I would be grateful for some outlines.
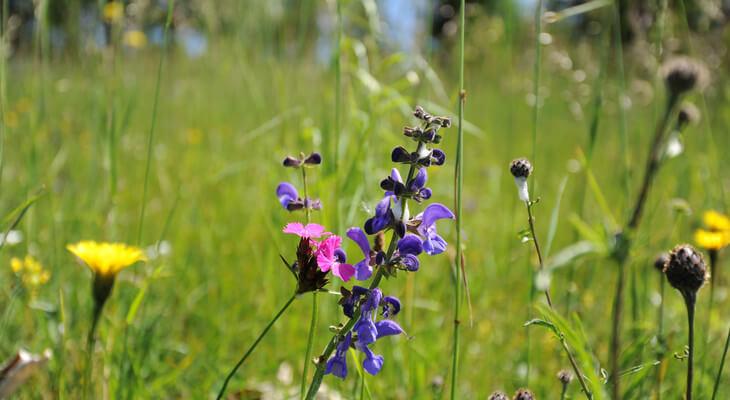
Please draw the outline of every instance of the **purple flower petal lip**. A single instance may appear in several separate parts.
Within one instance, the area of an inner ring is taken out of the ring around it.
[[[424,211],[422,217],[421,227],[426,230],[435,224],[436,221],[440,219],[455,219],[455,215],[448,208],[442,204],[438,203],[431,203]]]
[[[356,269],[355,278],[358,280],[363,281],[368,279],[372,276],[373,270],[372,266],[369,265],[368,260],[363,260],[354,265],[355,271]]]
[[[283,166],[286,167],[291,167],[296,168],[300,166],[302,162],[303,161],[290,156],[287,156],[283,161]]]
[[[420,267],[420,262],[416,255],[410,254],[406,254],[400,257],[400,263],[404,265],[408,271],[414,272],[418,270]]]
[[[298,193],[295,187],[291,184],[287,182],[281,182],[277,187],[276,194],[282,206],[286,209],[290,202],[296,201],[298,197]]]
[[[374,343],[377,339],[377,329],[375,323],[368,317],[361,315],[360,319],[356,322],[352,329],[357,332],[358,336],[357,339],[359,343],[366,345],[372,343]]]
[[[344,379],[347,374],[346,353],[350,346],[352,334],[349,331],[337,346],[335,355],[334,355],[327,361],[325,374],[332,374],[340,378]]]
[[[409,254],[416,255],[420,254],[423,250],[423,246],[422,241],[418,236],[411,234],[406,234],[403,238],[398,241],[398,250],[401,255]]]
[[[317,152],[313,152],[303,161],[305,165],[306,164],[313,165],[317,165],[321,164],[322,160],[321,154]]]
[[[404,332],[402,328],[394,321],[387,319],[378,321],[375,325],[377,330],[377,339],[387,336],[398,335]]]
[[[381,370],[383,366],[384,360],[382,356],[374,354],[366,345],[363,345],[358,342],[357,348],[365,354],[365,359],[362,364],[364,369],[371,375],[377,375]]]
[[[419,196],[421,200],[427,200],[431,198],[432,194],[432,190],[429,188],[423,188],[418,191],[418,198]]]
[[[391,158],[392,162],[399,163],[403,163],[410,162],[411,160],[411,154],[404,148],[400,146],[394,148],[391,154]]]
[[[424,252],[429,255],[435,255],[443,253],[446,249],[447,245],[446,241],[440,236],[436,233],[432,233],[423,241]]]
[[[419,168],[417,173],[410,186],[410,190],[415,192],[424,187],[427,181],[427,168]]]
[[[346,236],[352,240],[358,245],[362,252],[367,257],[369,257],[371,249],[367,236],[360,227],[351,227],[346,231]]]

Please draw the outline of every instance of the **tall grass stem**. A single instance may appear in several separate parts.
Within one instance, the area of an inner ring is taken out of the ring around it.
[[[725,343],[724,349],[721,358],[720,363],[714,384],[713,389],[711,400],[715,400],[719,389],[721,379],[726,358],[727,353],[730,346],[730,329],[729,327],[727,337]]]

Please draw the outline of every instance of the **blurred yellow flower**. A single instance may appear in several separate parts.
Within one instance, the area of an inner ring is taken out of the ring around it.
[[[25,287],[31,294],[34,298],[39,287],[47,283],[50,279],[50,272],[44,269],[42,265],[30,255],[27,255],[24,259],[14,258],[11,259],[10,264],[11,268],[15,274],[21,281]]]
[[[124,33],[123,42],[126,46],[137,49],[140,49],[145,47],[147,43],[147,38],[144,32],[137,30],[130,30]]]
[[[5,125],[9,128],[16,128],[18,125],[19,119],[17,113],[11,110],[6,113],[4,120]]]
[[[105,21],[111,23],[116,22],[122,19],[124,15],[124,5],[120,2],[116,1],[112,1],[104,5],[103,10],[103,17]]]
[[[703,214],[703,223],[709,229],[698,229],[695,231],[694,238],[695,242],[701,247],[708,250],[719,250],[730,244],[730,218],[716,211],[709,210]]]
[[[715,231],[730,231],[730,218],[719,212],[712,210],[710,210],[703,213],[703,222],[708,229]]]
[[[146,261],[146,257],[142,249],[121,243],[108,243],[104,242],[98,243],[94,241],[82,241],[75,244],[69,244],[66,248],[79,259],[97,275],[108,278],[116,276],[121,270],[139,261]]]

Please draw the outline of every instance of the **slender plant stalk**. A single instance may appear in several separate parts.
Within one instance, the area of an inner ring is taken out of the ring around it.
[[[145,171],[143,183],[143,188],[137,236],[137,244],[141,244],[148,190],[148,185],[152,159],[152,151],[154,140],[154,135],[157,119],[160,89],[160,84],[162,76],[162,68],[165,57],[167,40],[172,20],[172,16],[175,0],[171,0],[168,4],[167,16],[163,36],[163,44],[157,70],[157,75],[155,87],[155,91],[150,128],[148,132],[148,139],[146,157]]]
[[[563,337],[560,341],[563,348],[569,359],[572,368],[575,374],[578,378],[580,384],[587,399],[593,399],[593,395],[589,388],[581,371],[565,339]],[[534,226],[534,218],[531,209],[533,203],[529,200],[525,202],[527,210],[530,229],[535,249],[538,257],[539,265],[539,271],[544,270],[544,265],[542,255]],[[548,287],[544,291],[545,296],[549,307],[557,312],[553,307],[551,298]]]
[[[713,388],[711,400],[715,400],[719,389],[721,379],[726,357],[728,350],[730,346],[730,328],[729,328],[723,352]]]
[[[230,372],[225,379],[222,387],[216,398],[219,400],[223,397],[230,381],[240,367],[255,349],[271,328],[289,307],[296,298],[296,294],[293,294],[291,297],[280,310],[267,325],[251,346],[242,357]]]
[[[696,294],[694,294],[684,296],[687,309],[688,329],[689,329],[688,342],[688,358],[686,392],[685,400],[692,400],[693,372],[694,350],[694,329]]]
[[[657,319],[658,329],[657,337],[661,352],[659,358],[660,365],[656,372],[656,387],[655,391],[656,395],[656,400],[661,400],[662,393],[663,373],[663,369],[661,365],[664,361],[664,346],[665,346],[663,321],[664,319],[664,307],[665,285],[665,277],[664,273],[659,273],[660,289],[660,297],[661,297],[659,306]]]
[[[303,369],[301,380],[300,397],[303,398],[306,390],[306,384],[309,370],[309,366],[311,362],[311,356],[314,339],[314,334],[318,318],[318,309],[317,292],[312,292],[312,308],[310,324],[308,335],[307,345],[305,353]],[[311,212],[307,204],[308,196],[308,185],[306,171],[304,164],[301,168],[302,174],[304,196],[305,202],[306,222],[310,224],[311,218]]]
[[[620,374],[619,355],[621,347],[621,326],[623,310],[623,297],[626,275],[626,269],[629,263],[630,239],[626,237],[626,232],[622,232],[617,235],[618,246],[622,248],[617,255],[618,273],[612,313],[612,333],[610,351],[610,365],[612,377],[612,399],[620,400]],[[651,185],[660,166],[661,146],[673,111],[679,100],[677,95],[669,95],[663,115],[656,127],[645,169],[643,181],[636,199],[627,227],[629,234],[638,228]]]
[[[452,400],[456,398],[456,392],[459,363],[460,320],[461,298],[461,271],[463,267],[462,230],[462,202],[463,180],[463,118],[466,93],[464,87],[465,10],[465,0],[461,0],[460,9],[459,75],[459,88],[457,150],[455,170],[456,186],[455,200],[456,204],[456,247],[454,293],[454,317],[450,396]]]
[[[4,151],[6,130],[5,121],[5,110],[7,98],[6,91],[6,55],[5,46],[9,45],[6,35],[6,24],[4,18],[8,18],[9,10],[8,0],[2,0],[2,17],[0,17],[0,51],[3,51],[0,55],[0,193],[2,193],[2,174],[4,163]]]
[[[350,332],[362,313],[358,309],[345,325],[330,340],[318,360],[327,360],[330,356],[341,337]],[[315,398],[324,377],[326,362],[319,362],[306,395],[306,400],[311,400]],[[393,231],[383,265],[388,265],[392,259],[397,246],[398,234]],[[385,273],[385,269],[379,266],[368,288],[370,290],[378,287]],[[416,168],[415,164],[411,164],[406,181],[404,182],[410,182],[414,175]],[[401,196],[400,200],[402,205],[402,209],[405,210],[407,206],[407,198]],[[419,141],[416,153],[420,152],[425,144]],[[406,217],[403,213],[402,218]]]
[[[86,362],[84,374],[84,379],[82,389],[82,399],[88,399],[89,391],[91,387],[91,381],[93,369],[93,356],[95,341],[95,334],[104,304],[94,301],[94,305],[92,317],[92,322],[87,337],[87,347]]]

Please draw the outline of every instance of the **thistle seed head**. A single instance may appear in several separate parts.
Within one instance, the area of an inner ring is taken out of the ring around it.
[[[672,95],[677,96],[696,88],[702,90],[707,83],[709,74],[705,66],[696,60],[688,57],[677,57],[668,60],[662,66],[660,71],[667,88]]]
[[[509,400],[509,398],[504,392],[500,391],[494,391],[488,398],[488,400]]]
[[[525,158],[514,159],[510,164],[510,171],[512,175],[516,178],[527,178],[532,173],[533,168],[530,162]]]
[[[701,254],[690,245],[686,244],[682,244],[675,247],[669,254],[669,259],[664,268],[664,271],[670,284],[681,292],[683,296],[694,295],[703,285],[709,276],[706,264]]]
[[[663,272],[666,265],[669,261],[670,258],[668,253],[660,253],[656,258],[654,262],[654,266],[658,271]]]
[[[574,376],[572,372],[568,370],[562,370],[558,372],[557,377],[560,382],[564,385],[567,385],[573,380]]]
[[[535,400],[535,398],[532,392],[528,389],[522,388],[524,389],[518,389],[513,398],[513,400]]]

